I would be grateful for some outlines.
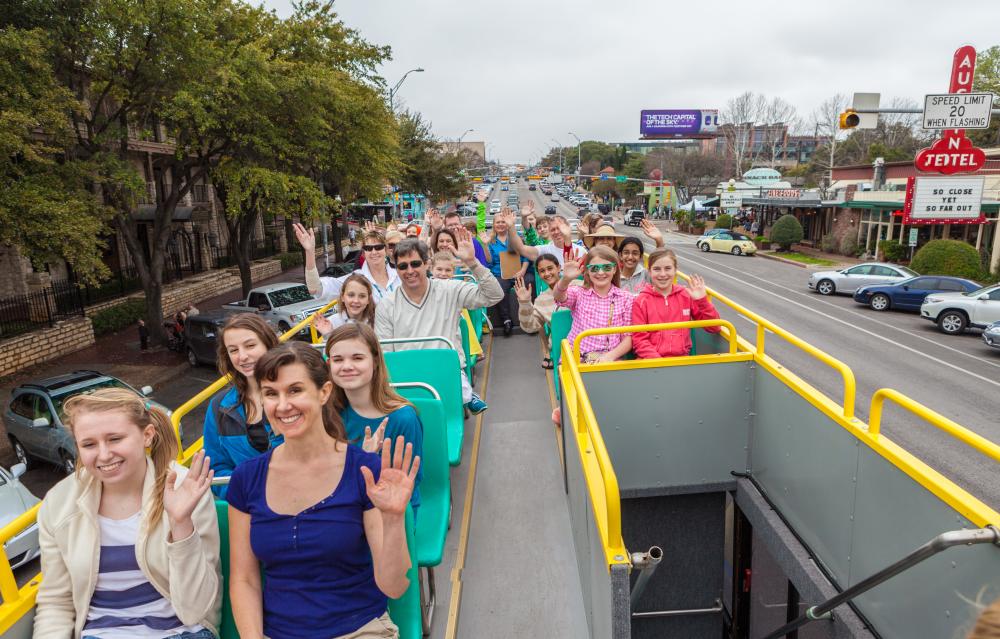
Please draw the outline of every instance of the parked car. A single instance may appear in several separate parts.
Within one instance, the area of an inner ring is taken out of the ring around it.
[[[742,255],[754,255],[756,252],[756,246],[750,237],[741,233],[726,230],[708,237],[699,242],[698,247],[704,252],[714,251],[730,253],[737,256]]]
[[[983,329],[1000,320],[1000,284],[995,284],[971,292],[963,293],[955,292],[930,294],[926,297],[920,308],[921,317],[936,323],[941,331],[950,334],[960,334],[970,327]]]
[[[19,481],[28,468],[22,463],[16,463],[8,470],[0,468],[0,527],[5,526],[41,501]],[[40,554],[37,521],[5,542],[3,548],[12,568],[16,568],[36,559]]]
[[[501,187],[501,190],[504,191],[508,191],[509,189],[508,185],[507,184],[503,184]]]
[[[552,194],[550,198],[551,201],[554,202],[558,202],[560,199],[559,195],[555,194]]]
[[[557,207],[554,205],[549,205],[545,206],[544,213],[549,215],[553,215],[557,213]]]
[[[231,313],[221,311],[206,311],[194,316],[189,316],[184,326],[185,341],[187,348],[187,355],[188,363],[193,367],[203,364],[215,366],[216,360],[217,336]]]
[[[707,229],[700,237],[695,240],[696,247],[701,248],[701,242],[720,233],[727,231],[727,229],[719,228]]]
[[[906,267],[885,263],[874,262],[857,265],[837,271],[821,271],[810,274],[807,286],[823,295],[830,295],[836,293],[851,294],[861,286],[896,283],[904,279],[914,277],[920,274]]]
[[[499,204],[494,204],[489,207],[489,213],[491,214],[495,214],[500,213],[501,208]]]
[[[624,216],[623,224],[630,226],[639,226],[641,222],[645,217],[645,212],[641,209],[629,209]]]
[[[983,341],[989,346],[1000,349],[1000,321],[993,323],[985,329],[982,335]]]
[[[882,311],[892,309],[918,311],[926,296],[932,293],[947,292],[971,292],[981,287],[978,283],[962,278],[942,276],[919,276],[891,284],[859,287],[854,293],[853,297],[856,302],[870,306],[873,310]]]
[[[119,379],[93,370],[82,370],[20,385],[13,390],[4,414],[4,422],[8,437],[18,462],[30,468],[37,459],[60,465],[68,474],[75,470],[76,450],[75,443],[68,429],[64,426],[62,408],[66,400],[75,395],[92,392],[104,388],[124,388],[148,397],[152,394],[152,388],[146,385],[138,391]],[[170,415],[170,410],[156,403]]]
[[[305,284],[291,283],[277,283],[252,289],[245,300],[231,302],[222,306],[223,310],[234,312],[251,312],[256,313],[283,333],[287,332],[293,326],[324,306],[324,303],[317,300],[310,294]],[[301,329],[300,334],[307,334],[309,329]]]

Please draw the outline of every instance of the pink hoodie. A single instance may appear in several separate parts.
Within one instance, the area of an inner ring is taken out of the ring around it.
[[[719,318],[719,314],[707,297],[699,300],[692,299],[688,290],[682,286],[675,284],[666,298],[651,285],[647,283],[634,300],[632,308],[632,325],[666,323]],[[632,333],[633,349],[638,358],[647,358],[670,357],[688,355],[692,346],[689,329],[675,329],[650,332]],[[717,326],[703,329],[712,333],[718,333],[721,329]]]

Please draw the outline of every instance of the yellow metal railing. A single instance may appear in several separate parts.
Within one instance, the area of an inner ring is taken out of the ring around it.
[[[203,437],[200,437],[186,449],[183,446],[180,431],[180,425],[181,419],[230,383],[229,376],[223,376],[176,409],[170,416],[178,446],[178,462],[187,466],[196,453],[203,448]],[[280,336],[279,340],[283,342],[295,336],[308,324],[315,335],[315,330],[311,323],[311,314]],[[335,305],[338,300],[334,299],[316,312],[325,313]]]
[[[717,326],[726,328],[730,354],[737,354],[738,340],[735,328],[730,321],[719,319],[709,319],[707,320],[693,320],[680,322],[625,326],[621,327],[606,327],[584,330],[575,337],[573,348],[576,361],[580,360],[581,353],[580,349],[582,340],[588,336],[627,333],[650,332],[664,330],[694,328],[701,328]]]
[[[35,605],[38,587],[41,581],[41,574],[37,575],[22,587],[18,588],[10,562],[5,553],[0,552],[0,596],[2,600],[0,607],[0,634],[4,633]],[[11,539],[35,523],[41,502],[23,513],[0,529],[0,548]]]

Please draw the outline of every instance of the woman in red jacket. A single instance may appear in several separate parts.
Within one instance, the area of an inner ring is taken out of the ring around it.
[[[648,261],[648,271],[651,283],[645,285],[635,299],[632,308],[632,325],[666,323],[719,318],[719,314],[707,297],[704,280],[698,275],[691,276],[688,288],[674,284],[677,271],[677,257],[671,249],[656,249],[650,255]],[[692,346],[689,329],[670,329],[658,331],[636,333],[632,334],[633,350],[638,358],[652,358],[688,355]],[[721,327],[716,326],[703,329],[709,332],[718,333]]]

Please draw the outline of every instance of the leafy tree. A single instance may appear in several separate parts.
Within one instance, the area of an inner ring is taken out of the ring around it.
[[[461,157],[455,153],[443,152],[439,142],[432,133],[430,123],[424,121],[420,113],[405,111],[400,117],[400,156],[402,167],[396,183],[405,191],[425,194],[439,200],[457,197],[467,191],[466,179],[458,174],[462,165]]]
[[[803,229],[800,223],[794,215],[786,214],[779,218],[775,223],[771,229],[770,238],[771,242],[779,245],[783,251],[790,250],[792,244],[799,242],[803,239]]]
[[[721,214],[717,216],[716,221],[715,228],[727,229],[731,229],[733,225],[733,217],[728,214]]]
[[[918,250],[911,261],[910,268],[924,275],[944,275],[974,279],[980,276],[982,271],[979,255],[974,246],[962,241],[941,239],[930,241]]]
[[[973,92],[989,92],[994,94],[994,107],[1000,102],[1000,45],[995,45],[985,50],[977,52],[976,68],[973,84]],[[968,130],[967,135],[974,144],[982,146],[991,146],[1000,144],[1000,117],[993,116],[989,129],[981,130]]]
[[[101,259],[102,236],[111,213],[93,193],[91,179],[95,166],[70,154],[73,138],[69,114],[80,107],[71,93],[57,81],[45,51],[45,34],[40,30],[26,30],[11,27],[0,30],[0,180],[0,243],[14,245],[40,270],[47,261],[65,259],[81,279],[94,283],[108,272]]]

